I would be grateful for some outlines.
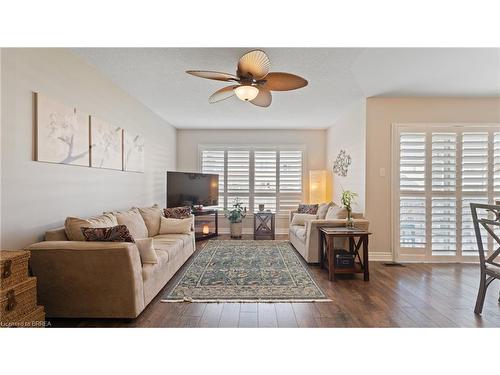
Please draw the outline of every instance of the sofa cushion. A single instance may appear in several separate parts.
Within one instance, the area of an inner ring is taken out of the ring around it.
[[[299,239],[303,242],[305,242],[306,238],[306,230],[305,226],[299,225],[291,225],[289,230]]]
[[[319,206],[318,204],[299,204],[299,206],[297,212],[299,213],[316,214]]]
[[[175,260],[180,253],[183,248],[189,244],[190,239],[190,235],[177,235],[167,235],[157,236],[153,238],[153,245],[156,251],[165,251],[168,253],[169,261]]]
[[[342,219],[346,219],[347,217],[347,209],[344,207],[342,207],[335,205],[328,209],[325,219],[327,220]]]
[[[81,230],[84,236],[86,241],[103,242],[135,242],[128,229],[125,225],[117,225],[117,226],[101,228],[96,228],[82,227]]]
[[[186,234],[190,233],[192,224],[192,218],[178,219],[169,218],[161,217],[160,229],[159,234]]]
[[[126,225],[132,235],[135,239],[144,238],[148,238],[148,230],[146,226],[145,222],[137,208],[133,208],[126,211],[119,211],[111,213],[116,217],[118,224],[122,225]]]
[[[153,238],[142,238],[144,239],[139,239],[135,242],[139,251],[142,264],[154,264],[158,263],[158,258],[157,254],[153,245]]]
[[[328,209],[334,205],[334,203],[332,202],[327,202],[319,204],[318,209],[316,214],[318,219],[325,219]]]
[[[156,236],[159,232],[160,226],[160,220],[162,216],[162,211],[159,206],[156,204],[150,207],[138,208],[139,211],[144,221],[148,231],[148,237],[152,237]]]
[[[154,276],[156,272],[161,271],[162,267],[164,267],[167,262],[168,264],[169,260],[169,255],[167,251],[163,250],[155,250],[155,251],[157,258],[157,262],[153,264],[151,263],[145,263],[142,269],[142,276],[144,281],[149,279]]]
[[[95,228],[112,227],[118,225],[116,217],[111,214],[107,213],[96,217],[86,219],[75,217],[67,217],[65,221],[65,231],[67,236],[70,241],[85,241],[85,238],[81,230],[82,227]]]
[[[63,227],[55,228],[57,229],[47,230],[45,233],[45,241],[68,241],[69,239],[66,233],[64,225]]]
[[[313,220],[314,220],[318,217],[316,215],[308,214],[296,213],[295,215],[294,213],[292,220],[291,225],[295,225],[304,226],[306,223],[306,221]]]
[[[187,206],[180,206],[182,207],[165,208],[164,211],[164,216],[167,218],[184,219],[190,217],[191,213],[191,207]]]
[[[162,240],[166,240],[167,242],[172,241],[181,241],[185,247],[186,246],[192,241],[192,234],[161,234],[163,235],[158,235],[153,238],[154,239],[154,243],[161,243]]]

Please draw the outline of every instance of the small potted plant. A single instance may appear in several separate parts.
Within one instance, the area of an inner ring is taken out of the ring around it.
[[[225,216],[229,220],[230,224],[230,230],[231,238],[241,238],[242,234],[242,221],[246,214],[246,207],[243,207],[242,203],[240,202],[238,198],[235,198],[234,202],[231,209],[225,211]]]
[[[354,227],[354,224],[352,218],[352,204],[355,203],[355,200],[358,195],[358,194],[349,190],[343,190],[341,198],[341,202],[344,207],[346,208],[347,212],[347,216],[346,227],[350,228]]]

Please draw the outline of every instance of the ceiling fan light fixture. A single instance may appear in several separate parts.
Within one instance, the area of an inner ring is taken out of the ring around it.
[[[259,89],[257,87],[250,85],[241,85],[234,89],[234,91],[236,95],[240,100],[245,101],[250,101],[256,98],[259,93]]]

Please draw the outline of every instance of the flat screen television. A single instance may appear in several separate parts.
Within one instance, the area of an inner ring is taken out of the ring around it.
[[[167,207],[194,206],[198,205],[209,206],[218,206],[219,175],[214,174],[179,172],[167,171]]]

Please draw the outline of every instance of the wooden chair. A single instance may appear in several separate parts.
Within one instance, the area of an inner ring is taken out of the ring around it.
[[[477,314],[481,314],[483,309],[484,301],[487,289],[493,280],[500,279],[500,264],[494,261],[500,254],[500,246],[489,256],[487,256],[488,250],[485,251],[482,238],[480,225],[486,230],[489,235],[493,238],[497,245],[500,245],[500,239],[494,232],[494,227],[500,227],[500,205],[492,205],[471,203],[470,205],[478,248],[480,263],[480,284],[476,303],[474,311]],[[487,213],[493,214],[494,218],[493,219],[485,218],[478,218],[478,210]]]

